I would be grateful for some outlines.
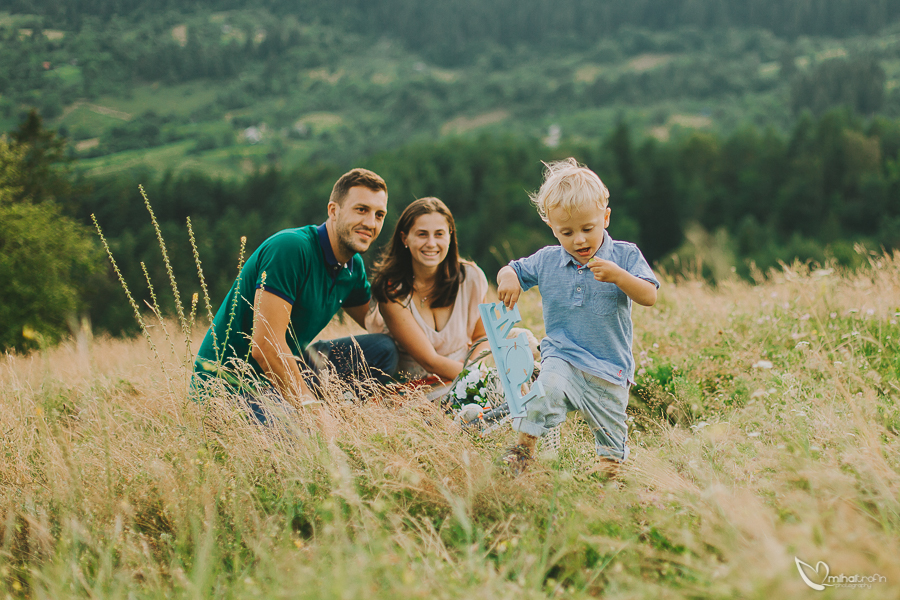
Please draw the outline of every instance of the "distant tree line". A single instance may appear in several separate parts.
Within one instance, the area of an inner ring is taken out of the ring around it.
[[[528,202],[527,193],[540,186],[542,162],[573,155],[596,171],[611,189],[612,237],[637,242],[649,260],[676,271],[700,256],[707,258],[704,274],[714,278],[723,274],[710,269],[709,258],[736,268],[738,275],[750,276],[753,264],[763,272],[781,260],[835,261],[850,266],[862,260],[853,247],[860,243],[870,248],[900,249],[900,121],[879,117],[866,121],[844,109],[816,117],[804,112],[789,135],[748,127],[727,135],[685,131],[664,142],[651,138],[637,139],[624,121],[599,142],[548,148],[536,139],[511,135],[449,138],[439,142],[423,142],[377,153],[353,163],[379,171],[389,183],[390,201],[386,237],[403,207],[417,197],[432,195],[442,198],[456,214],[461,253],[479,262],[491,277],[504,262],[555,242]],[[110,267],[99,255],[96,237],[87,233],[91,215],[95,214],[138,303],[150,298],[140,263],[145,263],[165,304],[166,274],[150,219],[136,187],[143,183],[158,218],[182,292],[187,297],[201,290],[185,223],[190,216],[213,303],[219,301],[237,273],[239,239],[246,235],[248,253],[278,229],[324,221],[327,196],[335,179],[352,164],[313,161],[288,170],[269,169],[242,179],[217,179],[190,171],[179,174],[138,171],[85,181],[66,167],[59,137],[43,128],[35,112],[0,147],[0,273],[5,281],[0,300],[0,346],[25,348],[39,339],[52,341],[67,331],[67,317],[88,309],[96,328],[116,332],[133,330],[132,312]]]
[[[354,32],[395,37],[433,60],[447,64],[469,59],[491,44],[512,48],[519,44],[564,43],[577,46],[593,43],[624,28],[633,27],[649,29],[759,27],[784,36],[816,35],[840,37],[877,31],[900,17],[900,0],[750,0],[742,2],[725,2],[720,0],[561,0],[552,3],[541,0],[446,0],[442,2],[424,2],[413,0],[262,0],[252,3],[245,0],[77,0],[65,2],[54,0],[13,0],[11,9],[20,12],[45,15],[52,23],[78,26],[85,18],[110,19],[114,17],[143,18],[168,11],[231,10],[263,7],[279,14],[296,14],[304,21],[337,24]]]
[[[816,113],[821,113],[837,104],[850,107],[862,114],[873,114],[879,112],[884,106],[886,74],[878,61],[871,57],[858,57],[851,59],[839,58],[821,62],[808,71],[795,76],[792,84],[791,99],[792,108],[796,112],[808,109]]]
[[[636,138],[624,122],[599,143],[547,149],[538,140],[513,136],[483,136],[417,144],[376,154],[355,163],[374,169],[386,178],[390,190],[389,227],[405,205],[415,198],[430,195],[441,197],[456,214],[461,251],[493,274],[504,262],[555,242],[528,202],[527,193],[540,185],[542,162],[572,155],[595,169],[611,190],[612,236],[638,243],[648,258],[676,270],[705,249],[694,247],[687,233],[698,229],[715,236],[717,246],[705,250],[724,254],[740,275],[749,276],[752,264],[764,271],[783,260],[835,260],[848,266],[860,261],[853,244],[862,243],[871,248],[900,248],[900,121],[879,118],[866,122],[841,109],[817,117],[802,115],[790,135],[750,127],[727,135],[687,131],[667,142]],[[167,280],[149,218],[137,192],[137,184],[143,182],[159,218],[185,294],[200,290],[184,221],[190,215],[214,302],[222,296],[236,274],[238,239],[246,235],[248,252],[280,228],[325,221],[325,202],[334,179],[350,164],[312,163],[289,170],[267,170],[242,180],[222,180],[192,173],[176,175],[139,172],[93,181],[93,191],[81,197],[78,214],[82,220],[95,213],[110,239],[128,280],[138,289],[145,289],[139,263],[146,262],[156,281]],[[107,287],[95,286],[91,302],[94,322],[116,331],[130,326],[130,312],[114,282]]]
[[[123,19],[102,23],[92,17],[78,29],[68,29],[64,37],[50,39],[39,26],[26,35],[13,28],[0,28],[0,89],[4,97],[0,99],[0,110],[10,111],[16,102],[39,107],[45,119],[57,116],[64,106],[81,97],[92,98],[102,94],[116,92],[137,82],[150,81],[176,83],[200,79],[219,80],[234,78],[252,64],[272,62],[270,69],[283,62],[289,62],[293,69],[316,66],[339,50],[334,43],[303,33],[296,24],[283,24],[274,19],[268,22],[263,39],[256,39],[256,29],[250,28],[224,43],[221,27],[211,23],[186,28],[183,44],[171,35],[172,23],[179,21],[171,15],[151,17],[136,27]],[[56,75],[60,67],[75,67],[73,76]],[[271,84],[260,88],[258,93],[271,93]]]

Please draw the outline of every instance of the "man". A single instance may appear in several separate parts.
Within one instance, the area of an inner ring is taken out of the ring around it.
[[[297,406],[316,397],[310,386],[319,384],[316,375],[328,364],[344,379],[362,379],[370,375],[383,382],[396,373],[397,351],[393,341],[384,334],[369,334],[310,344],[341,307],[353,320],[363,326],[370,296],[370,288],[360,254],[366,251],[381,232],[387,208],[387,185],[379,175],[364,169],[353,169],[340,177],[334,186],[327,207],[328,217],[325,223],[280,231],[264,241],[249,258],[220,308],[200,348],[194,371],[197,379],[219,376],[233,386],[246,387],[248,366],[260,382],[271,384],[272,389],[262,391]],[[262,424],[268,420],[252,398],[249,404]],[[307,378],[301,375],[301,369],[307,369]]]

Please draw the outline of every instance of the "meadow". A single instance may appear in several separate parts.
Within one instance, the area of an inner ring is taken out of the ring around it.
[[[469,436],[419,393],[398,396],[379,392],[366,402],[347,402],[339,384],[330,385],[328,400],[272,431],[253,425],[226,395],[200,405],[188,399],[188,364],[204,332],[199,323],[185,340],[174,322],[154,322],[147,340],[92,338],[87,327],[67,343],[25,356],[8,355],[0,361],[0,420],[3,460],[0,466],[0,596],[11,598],[584,598],[816,598],[799,574],[794,558],[834,574],[883,576],[868,588],[830,588],[829,598],[891,598],[900,582],[900,383],[900,254],[867,257],[866,266],[852,272],[795,263],[750,281],[724,279],[714,288],[696,278],[665,278],[656,307],[635,307],[635,354],[639,370],[631,404],[631,457],[618,479],[606,479],[595,467],[591,434],[574,414],[563,426],[561,452],[538,460],[522,477],[512,479],[497,469],[496,458],[514,436],[509,428],[485,439]],[[531,291],[521,300],[525,324],[541,333],[539,294]],[[323,335],[329,337],[353,330],[336,320]]]

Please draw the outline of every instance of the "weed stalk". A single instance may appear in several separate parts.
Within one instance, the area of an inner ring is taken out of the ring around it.
[[[156,316],[167,340],[170,344],[171,351],[174,357],[177,359],[177,354],[172,340],[165,325],[152,282],[148,271],[143,260],[140,264],[144,275],[147,282],[152,301],[152,305],[150,307]]]
[[[187,219],[187,228],[199,278],[206,308],[207,309],[208,323],[211,328],[214,320],[210,298],[202,267],[198,249],[190,218],[189,216]],[[214,349],[216,353],[217,364],[219,361],[219,349],[216,337],[215,329],[213,327],[212,332]]]
[[[139,189],[151,218],[152,223],[157,236],[166,269],[169,277],[175,300],[177,313],[183,334],[189,340],[189,334],[181,300],[174,274],[168,255],[166,246],[162,235],[161,230],[143,186],[139,184]]]
[[[123,275],[114,258],[110,247],[103,233],[95,214],[92,213],[91,217],[103,245],[120,282],[133,309],[135,316],[140,328],[163,371],[166,378],[167,382],[171,382],[164,363],[161,359],[142,317],[139,308],[128,287]]]

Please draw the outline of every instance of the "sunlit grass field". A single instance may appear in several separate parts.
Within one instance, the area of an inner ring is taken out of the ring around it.
[[[495,458],[514,437],[508,428],[487,439],[472,438],[421,395],[379,395],[365,403],[345,403],[336,384],[327,402],[274,431],[255,426],[227,396],[199,405],[188,399],[187,344],[174,322],[151,328],[156,355],[145,340],[93,339],[84,331],[69,343],[28,356],[8,356],[0,362],[0,420],[3,460],[0,464],[0,596],[39,598],[585,598],[895,598],[900,580],[900,353],[900,254],[851,273],[793,265],[755,284],[733,281],[712,288],[696,280],[665,281],[656,308],[634,308],[637,385],[632,389],[631,456],[618,481],[605,479],[595,467],[591,433],[574,414],[562,429],[562,450],[514,480],[498,471]],[[801,578],[794,558],[814,566],[822,560],[831,575],[881,575],[869,588],[811,589]],[[539,293],[530,291],[521,300],[525,324],[541,332]],[[335,321],[325,337],[352,331]],[[189,338],[194,351],[204,332],[197,326]]]

